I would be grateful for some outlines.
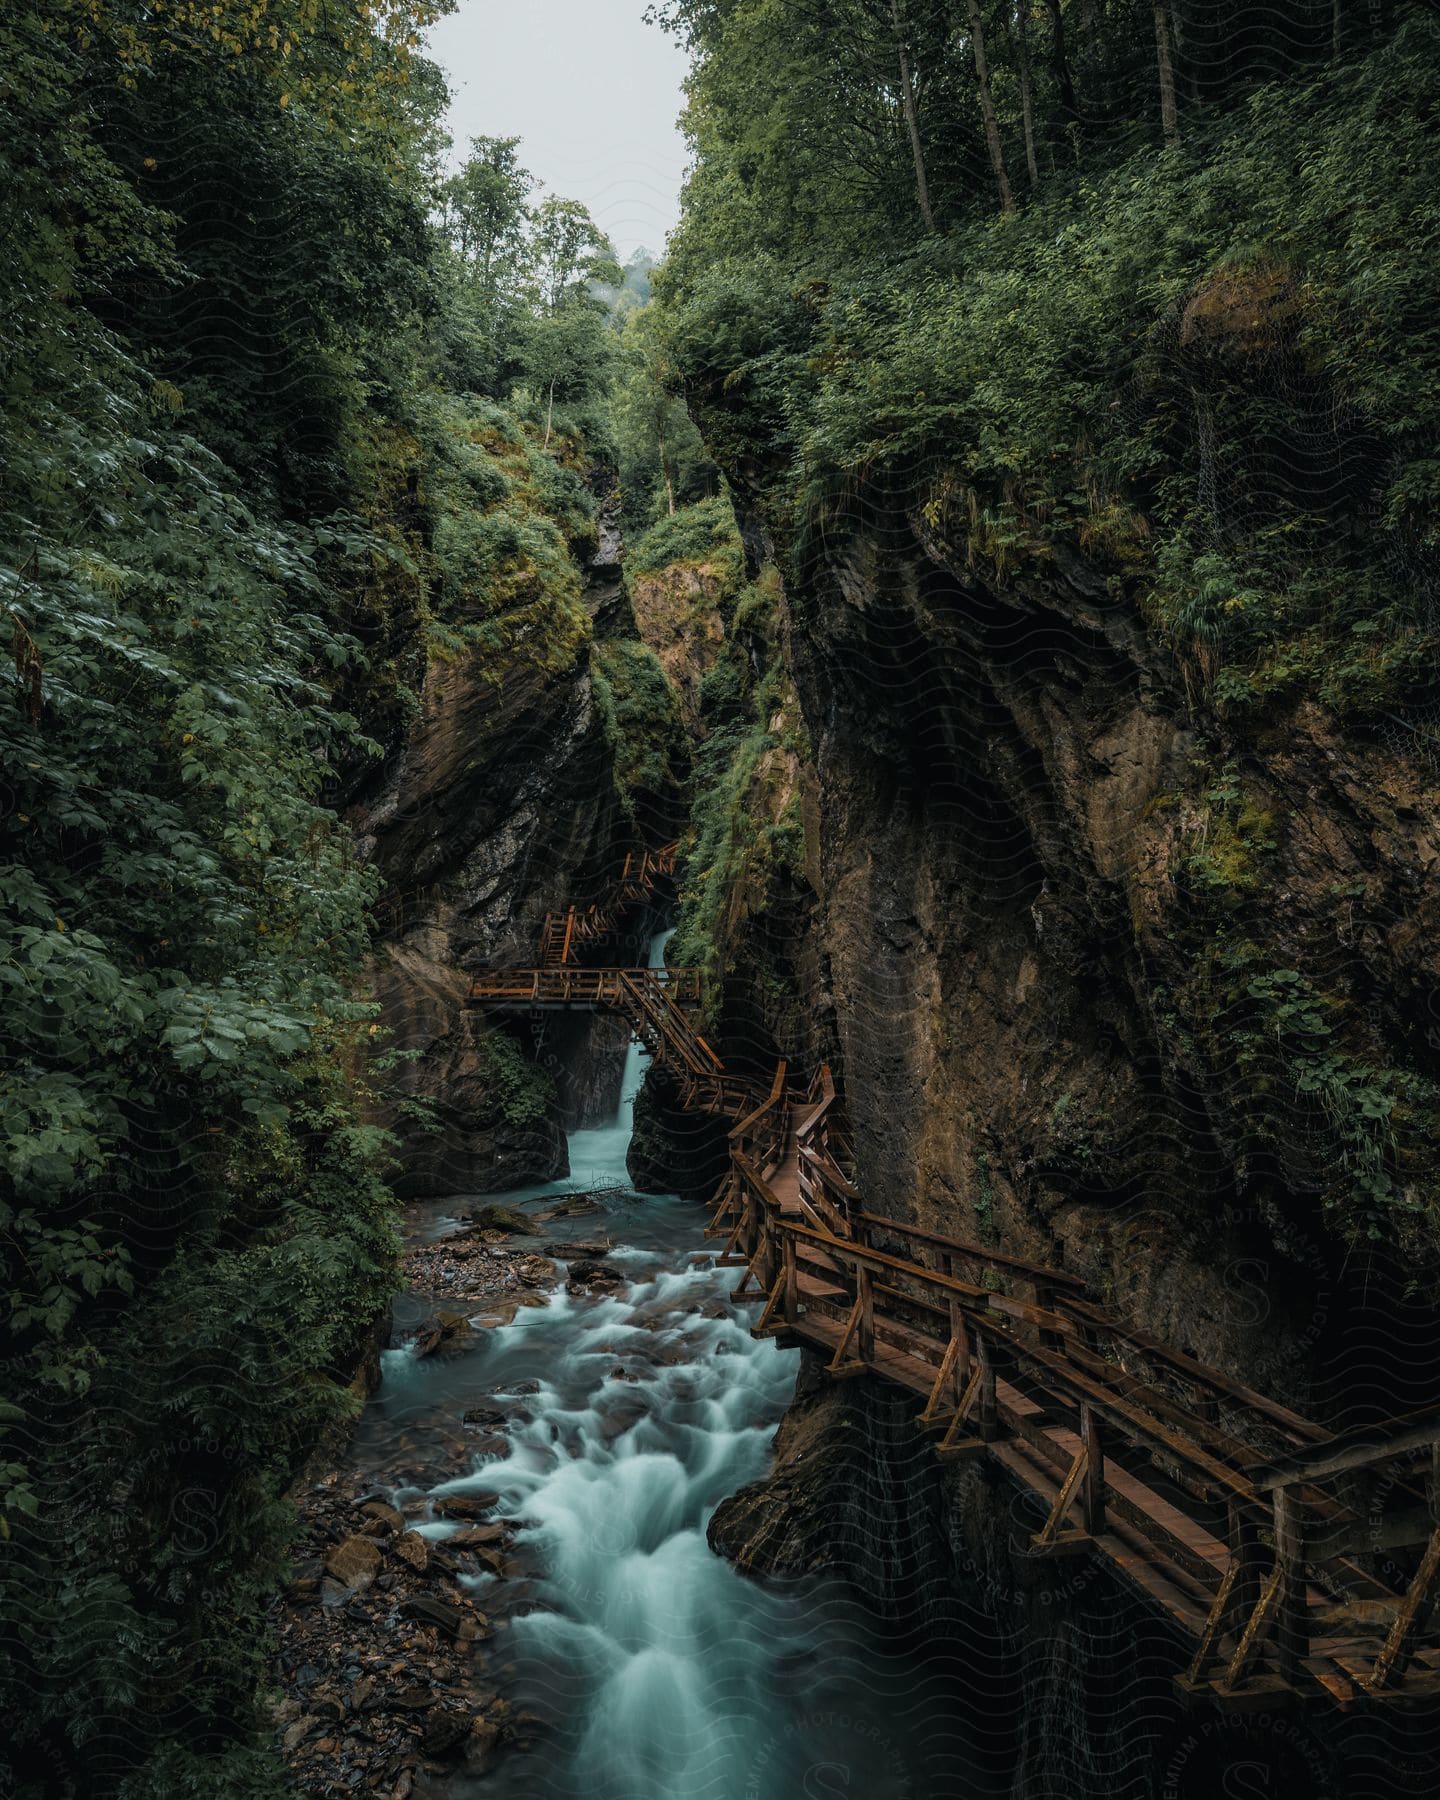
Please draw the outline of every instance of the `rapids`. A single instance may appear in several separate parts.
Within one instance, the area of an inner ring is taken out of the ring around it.
[[[736,1272],[715,1267],[699,1209],[673,1196],[638,1196],[627,1187],[625,1156],[645,1055],[632,1045],[613,1122],[571,1135],[571,1176],[504,1198],[522,1205],[601,1188],[606,1215],[565,1222],[586,1237],[608,1231],[625,1284],[607,1296],[552,1293],[547,1304],[483,1332],[461,1357],[417,1359],[407,1347],[385,1352],[383,1384],[360,1426],[355,1454],[380,1470],[391,1447],[483,1403],[505,1417],[469,1470],[427,1488],[391,1487],[397,1504],[465,1492],[499,1496],[488,1516],[518,1523],[516,1547],[532,1574],[515,1605],[513,1575],[464,1578],[479,1607],[500,1624],[492,1674],[508,1700],[544,1721],[531,1751],[507,1756],[486,1776],[433,1778],[425,1793],[513,1800],[771,1800],[848,1795],[900,1800],[984,1794],[956,1725],[956,1701],[936,1672],[889,1646],[836,1586],[780,1587],[744,1579],[708,1548],[704,1526],[719,1500],[767,1471],[774,1430],[792,1395],[800,1356],[749,1336],[749,1312],[728,1299]],[[434,1515],[419,1529],[440,1541],[456,1528]],[[423,1235],[441,1236],[453,1221],[440,1215]],[[652,944],[652,967],[663,959],[664,936]]]

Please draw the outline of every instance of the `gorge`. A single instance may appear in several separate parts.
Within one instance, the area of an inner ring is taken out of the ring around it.
[[[426,4],[39,0],[1,28],[13,229],[5,283],[4,564],[15,677],[0,714],[4,1016],[0,1196],[7,1293],[0,1459],[0,1787],[26,1800],[349,1794],[743,1800],[857,1792],[914,1797],[1428,1796],[1440,1770],[1440,1441],[1436,432],[1436,14],[1425,4],[668,0],[648,11],[684,50],[690,172],[663,259],[619,256],[586,205],[539,189],[511,136],[449,145]]]

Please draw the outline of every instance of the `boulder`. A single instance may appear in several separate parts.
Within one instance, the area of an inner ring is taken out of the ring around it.
[[[368,1535],[389,1535],[404,1531],[405,1523],[402,1514],[394,1507],[385,1502],[373,1501],[361,1506],[361,1514],[368,1522],[364,1529]]]
[[[488,1512],[498,1503],[499,1495],[494,1492],[457,1492],[436,1495],[432,1503],[432,1510],[437,1517],[447,1519],[473,1520]]]
[[[353,1593],[367,1587],[374,1579],[380,1568],[381,1554],[375,1543],[365,1535],[353,1535],[330,1551],[325,1561],[325,1571],[338,1583]]]
[[[508,1235],[533,1235],[535,1221],[528,1215],[515,1207],[496,1203],[487,1205],[470,1214],[468,1222],[473,1230],[488,1231]]]
[[[390,1546],[392,1553],[416,1572],[423,1574],[429,1566],[431,1554],[427,1540],[414,1531],[404,1531]]]
[[[461,1347],[470,1332],[466,1315],[456,1312],[445,1311],[439,1313],[422,1327],[415,1342],[416,1357],[425,1357],[442,1350],[453,1350]]]

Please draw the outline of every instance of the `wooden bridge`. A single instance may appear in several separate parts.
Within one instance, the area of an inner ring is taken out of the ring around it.
[[[734,1297],[762,1304],[755,1335],[781,1337],[819,1352],[834,1379],[874,1374],[917,1397],[916,1422],[943,1461],[984,1460],[1002,1469],[1034,1499],[1037,1525],[1026,1548],[1037,1557],[1098,1555],[1172,1620],[1182,1644],[1181,1692],[1243,1709],[1312,1696],[1341,1706],[1429,1704],[1440,1694],[1440,1634],[1430,1616],[1440,1565],[1440,1407],[1363,1432],[1336,1434],[1105,1313],[1075,1275],[893,1219],[863,1203],[838,1096],[827,1066],[803,1089],[780,1062],[768,1087],[728,1071],[684,1010],[700,993],[694,971],[539,968],[476,975],[471,998],[498,1006],[600,1005],[623,1014],[655,1060],[676,1078],[684,1105],[729,1119],[730,1168],[715,1197],[707,1234],[720,1243],[720,1262],[743,1270]]]

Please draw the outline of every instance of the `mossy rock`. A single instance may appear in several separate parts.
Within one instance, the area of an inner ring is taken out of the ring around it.
[[[470,1223],[476,1230],[489,1231],[511,1235],[532,1235],[536,1223],[527,1215],[516,1208],[500,1204],[489,1204],[470,1214]]]

